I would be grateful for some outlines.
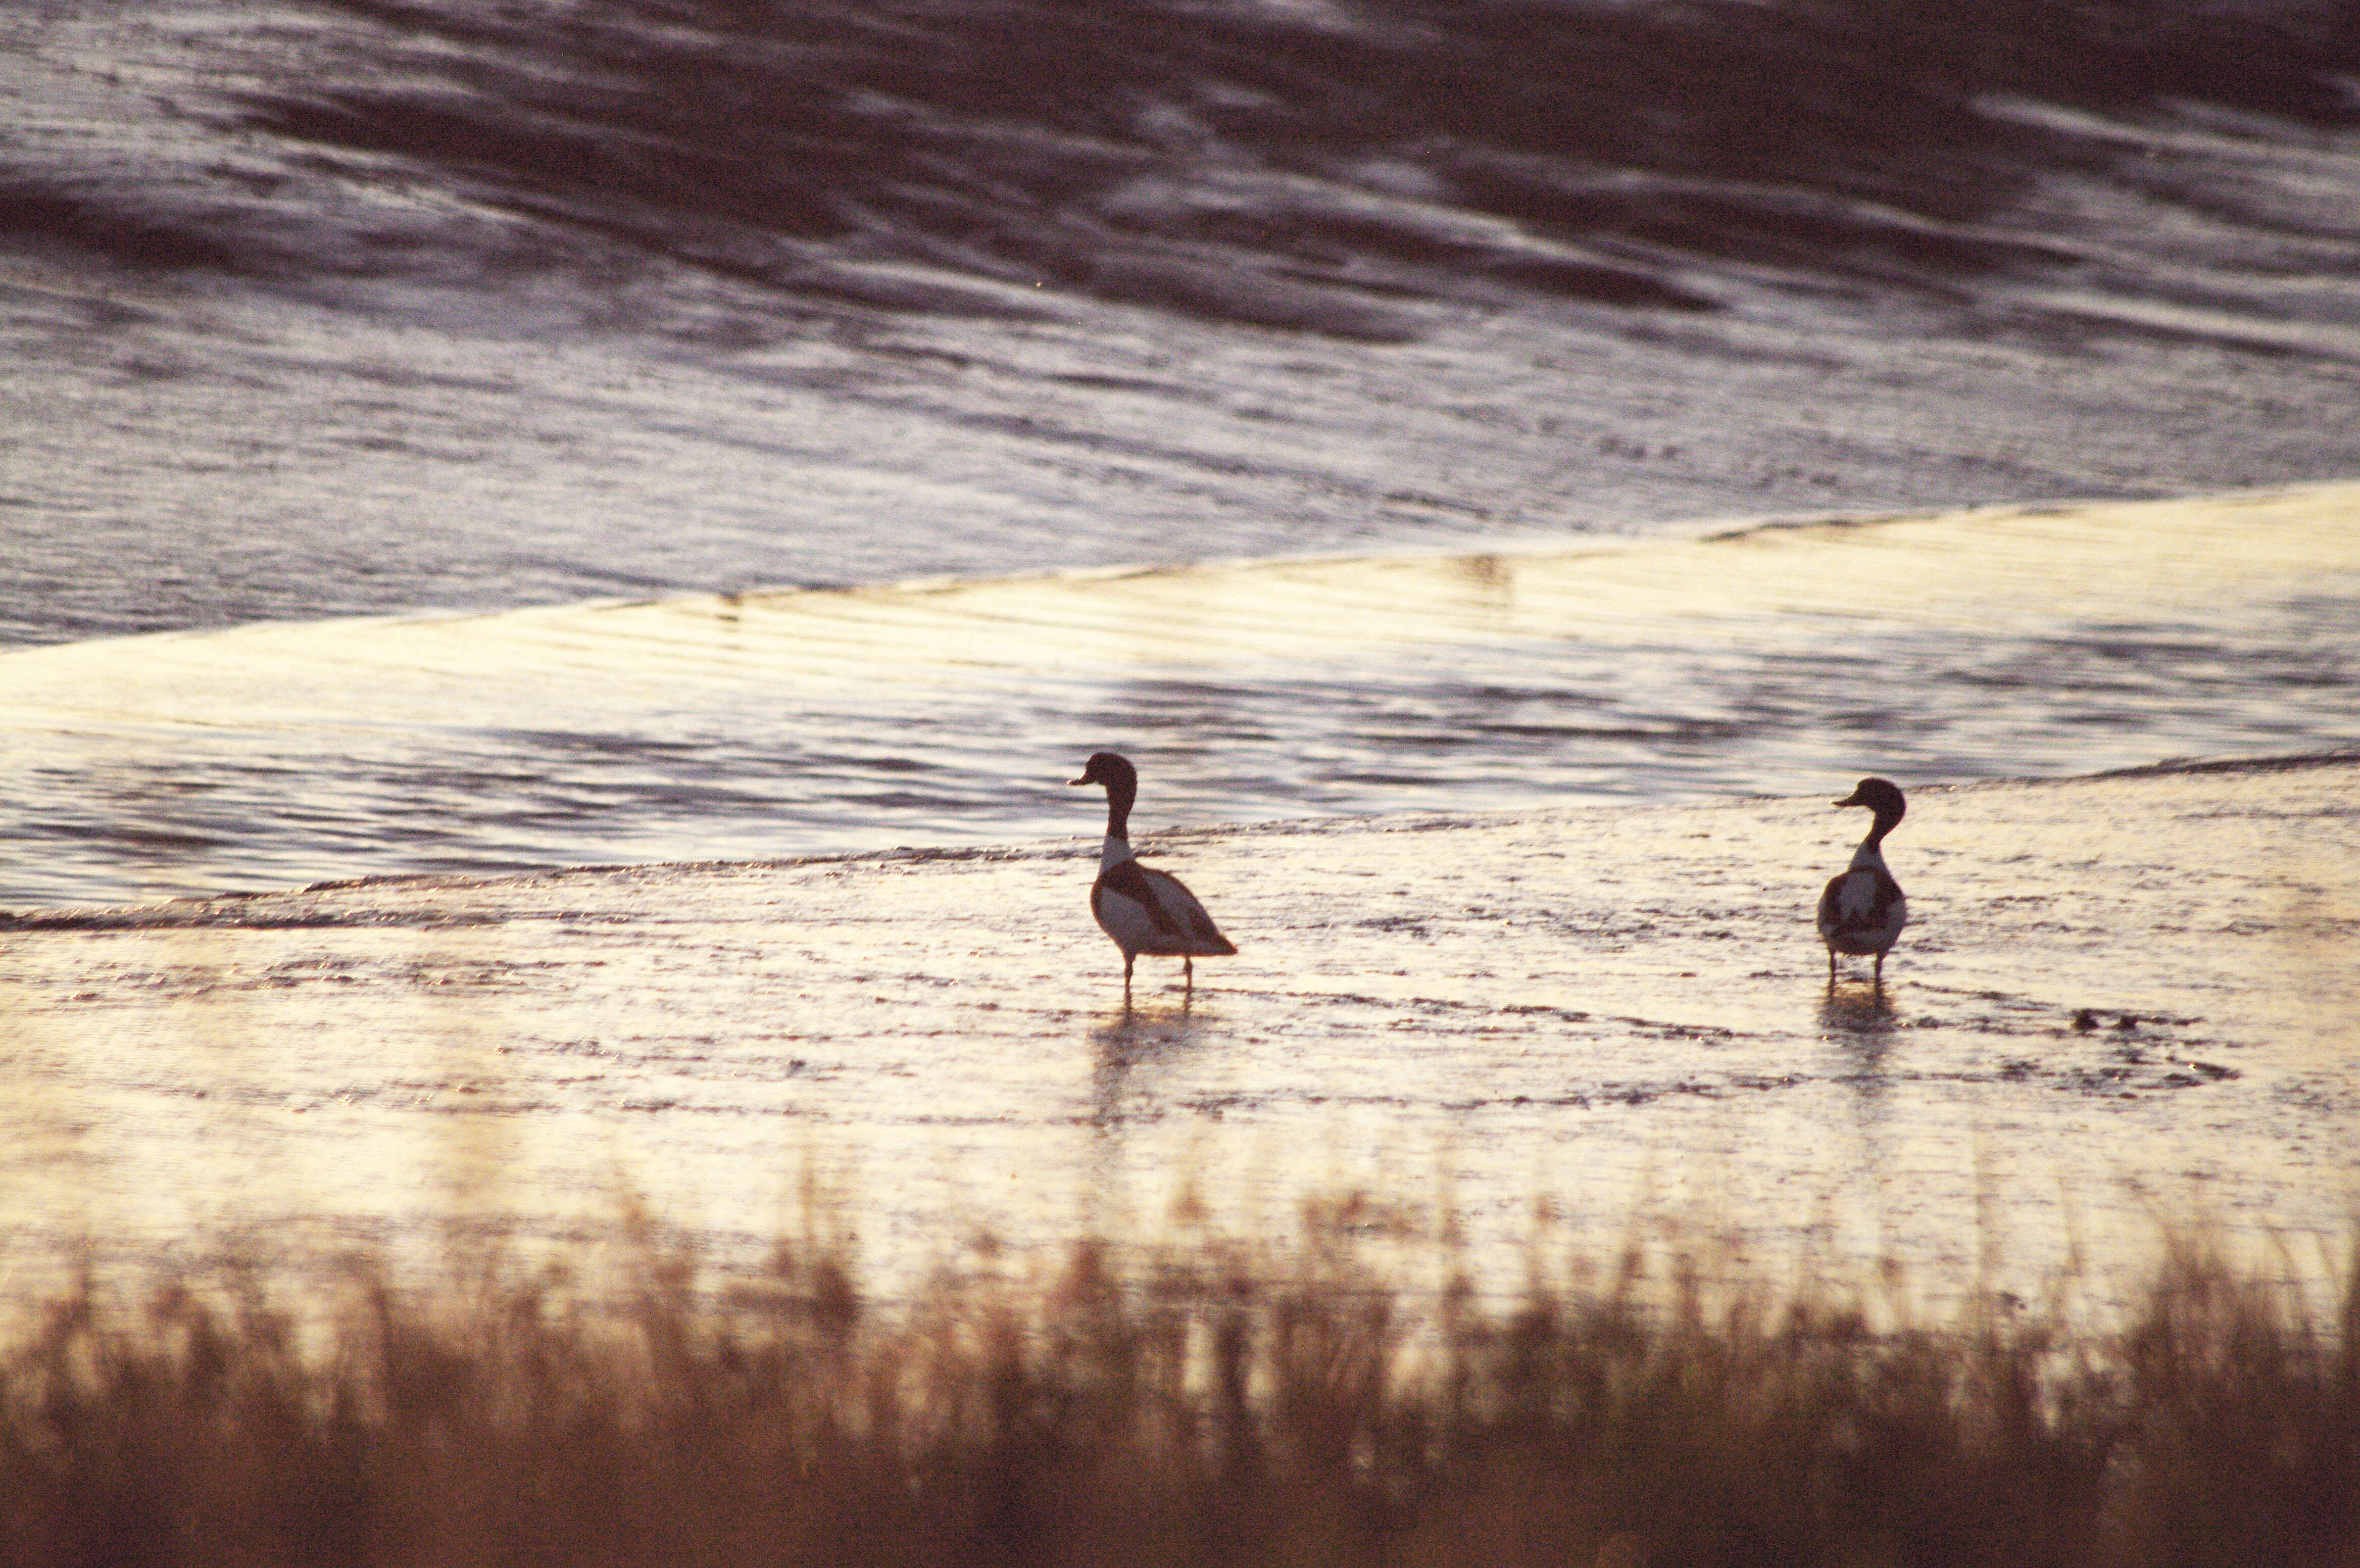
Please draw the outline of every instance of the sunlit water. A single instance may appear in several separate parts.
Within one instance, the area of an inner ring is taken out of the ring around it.
[[[1092,809],[1063,785],[1091,750],[1120,746],[1147,771],[1142,821],[1191,823],[1826,791],[1865,771],[1917,782],[2081,773],[2172,757],[2315,751],[2360,734],[2360,490],[2332,487],[2244,498],[1747,530],[1698,542],[1232,565],[887,589],[659,600],[455,619],[374,620],[98,641],[0,655],[0,793],[12,802],[0,885],[8,903],[101,903],[379,874],[624,861],[754,859],[901,845],[1003,843],[1092,829]]]
[[[1493,1289],[1639,1236],[1749,1268],[1852,1279],[1897,1263],[1908,1299],[1943,1308],[1977,1285],[2097,1324],[2133,1295],[2167,1225],[2200,1226],[2313,1287],[2338,1268],[2359,1178],[2350,948],[2360,929],[2354,751],[2355,492],[2333,487],[2235,498],[1767,528],[1677,543],[1289,564],[254,629],[18,652],[11,729],[82,748],[56,780],[107,802],[40,862],[99,879],[136,867],[284,883],[302,856],[417,871],[500,845],[565,855],[599,789],[639,834],[616,859],[738,861],[468,880],[427,875],[125,910],[12,916],[0,927],[17,1265],[30,1280],[75,1246],[131,1272],[260,1254],[303,1270],[360,1247],[408,1265],[493,1237],[520,1258],[595,1256],[631,1206],[727,1272],[809,1224],[851,1239],[875,1288],[898,1295],[936,1266],[1032,1266],[1076,1234],[1287,1238],[1305,1202],[1360,1192],[1349,1236],[1413,1287],[1465,1266]],[[1240,947],[1179,1006],[1165,960],[1143,960],[1138,1014],[1085,907],[1099,799],[1065,787],[1084,747],[1119,734],[1147,766],[1142,839],[1201,892]],[[1821,803],[1870,768],[1904,779],[1914,804],[1887,850],[1914,910],[1881,997],[1852,974],[1830,992],[1808,911],[1862,823]],[[116,829],[152,798],[186,816],[176,767],[255,830],[158,850]],[[2053,783],[1934,783],[2266,745],[2309,757]],[[899,815],[887,833],[931,847],[857,859],[781,860]]]

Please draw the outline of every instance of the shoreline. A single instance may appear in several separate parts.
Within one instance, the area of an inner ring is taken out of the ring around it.
[[[483,873],[407,872],[334,879],[292,885],[173,896],[142,904],[0,908],[0,931],[85,930],[242,925],[231,912],[237,906],[317,894],[411,886],[464,890],[610,876],[788,870],[838,864],[1023,861],[1096,860],[1097,835],[1075,835],[1065,839],[993,844],[905,845],[770,858],[597,862]],[[1314,836],[1331,830],[1417,831],[1435,828],[1538,825],[1579,813],[1649,810],[1643,802],[1584,801],[1567,805],[1456,814],[1427,812],[1301,817],[1247,823],[1175,825],[1141,831],[1139,838],[1161,846],[1249,836]],[[2067,775],[1981,778],[1911,785],[1911,799],[1972,790],[2030,788],[2202,773],[2265,773],[2360,763],[2360,747],[2252,756],[2169,758],[2148,763]],[[1728,803],[1775,801],[1794,797],[1754,795],[1725,797]],[[1709,806],[1723,802],[1688,801],[1682,806]]]

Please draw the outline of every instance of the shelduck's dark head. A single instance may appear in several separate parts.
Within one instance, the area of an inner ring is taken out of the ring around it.
[[[1871,809],[1882,829],[1887,831],[1901,820],[1906,811],[1906,804],[1902,790],[1889,781],[1876,776],[1861,780],[1852,794],[1830,803],[1838,807],[1863,806]]]
[[[1137,795],[1137,773],[1129,760],[1117,753],[1103,751],[1091,755],[1081,777],[1067,782],[1072,785],[1102,784],[1107,789],[1109,810],[1108,834],[1110,839],[1127,839],[1127,818]]]
[[[1067,782],[1071,785],[1101,784],[1112,791],[1125,789],[1135,792],[1137,784],[1137,773],[1132,763],[1120,754],[1100,751],[1087,760],[1083,776]]]

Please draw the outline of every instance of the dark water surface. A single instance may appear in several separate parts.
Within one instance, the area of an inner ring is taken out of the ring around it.
[[[489,608],[641,590],[697,591],[1592,531],[1804,509],[2171,493],[2352,474],[2360,321],[2360,18],[2334,5],[1152,4],[276,3],[167,9],[64,2],[12,9],[0,37],[0,349],[10,361],[0,475],[0,637],[17,642],[366,609]]]

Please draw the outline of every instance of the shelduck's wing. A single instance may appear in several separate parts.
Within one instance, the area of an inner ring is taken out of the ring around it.
[[[1185,951],[1199,956],[1225,956],[1236,953],[1235,946],[1219,931],[1213,920],[1192,894],[1177,878],[1160,871],[1142,867],[1149,886],[1153,890],[1158,907],[1183,930],[1188,945]]]
[[[1845,884],[1852,873],[1846,871],[1831,878],[1826,885],[1818,905],[1816,919],[1817,928],[1823,938],[1832,937],[1841,929],[1842,893]]]
[[[1141,942],[1175,942],[1187,934],[1185,925],[1168,909],[1151,880],[1151,872],[1133,859],[1102,870],[1093,889],[1093,904],[1102,923],[1114,916],[1104,901],[1109,895],[1135,907],[1138,914],[1121,911],[1127,924],[1138,925]]]
[[[1142,866],[1134,859],[1103,869],[1092,888],[1092,909],[1103,929],[1128,952],[1168,956],[1227,956],[1237,950],[1186,887],[1169,873]]]

